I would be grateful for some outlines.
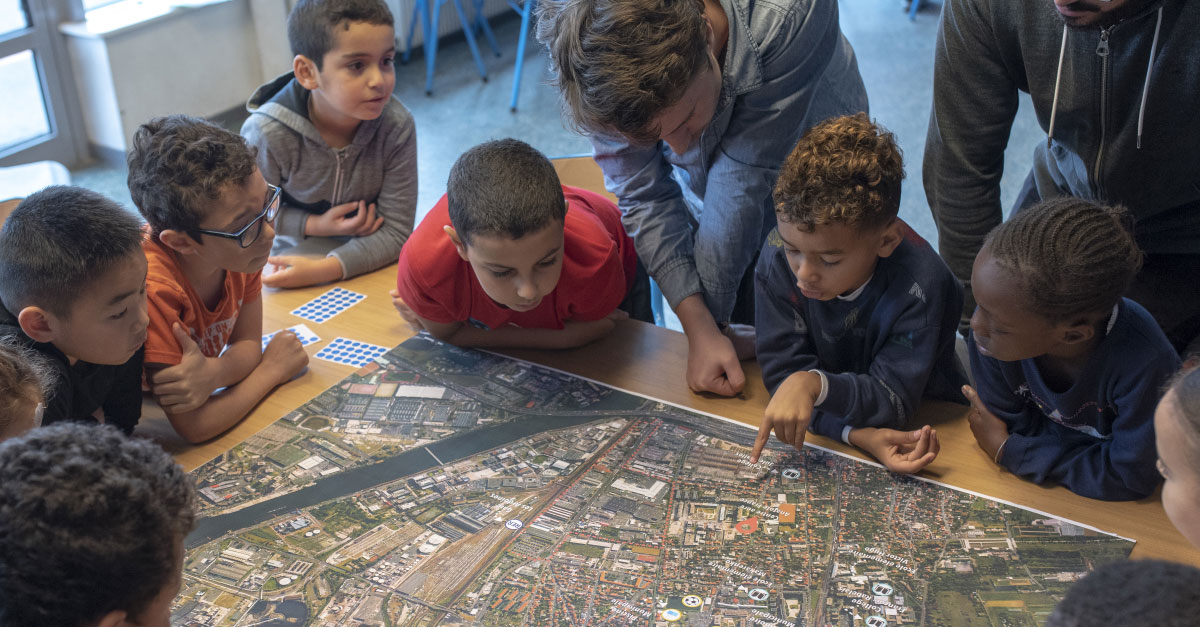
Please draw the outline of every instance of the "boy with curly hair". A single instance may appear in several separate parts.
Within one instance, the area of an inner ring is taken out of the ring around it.
[[[772,396],[763,419],[753,455],[756,461],[773,428],[779,440],[801,448],[807,430],[865,449],[895,472],[915,473],[935,459],[939,447],[935,431],[927,427],[903,432],[924,395],[963,403],[960,388],[967,380],[956,356],[954,334],[963,296],[961,286],[934,250],[897,217],[904,174],[902,155],[891,133],[871,122],[865,114],[829,119],[806,132],[784,163],[774,194],[779,227],[768,236],[755,272],[757,349],[765,383]]]
[[[558,87],[567,121],[590,137],[607,189],[615,195],[642,262],[680,321],[688,341],[686,380],[691,389],[731,396],[740,392],[746,380],[739,361],[754,356],[752,273],[764,237],[774,225],[771,196],[781,162],[806,128],[829,117],[868,110],[867,96],[852,47],[840,31],[837,0],[562,0],[538,3],[537,38],[547,47],[553,83]]]
[[[274,236],[273,223],[280,206],[280,189],[267,183],[255,163],[255,151],[240,136],[205,121],[181,114],[149,120],[136,131],[129,157],[129,186],[132,199],[148,222],[151,236],[143,245],[149,270],[146,277],[149,329],[145,344],[145,375],[176,432],[191,443],[211,439],[238,423],[274,388],[296,375],[307,365],[308,357],[296,336],[288,331],[277,333],[264,350],[261,345],[262,326],[261,275],[270,253]]]
[[[112,427],[66,422],[38,429],[0,444],[0,564],[0,627],[170,626],[170,607],[180,587],[185,537],[194,524],[194,489],[185,472],[152,441],[126,437]]]

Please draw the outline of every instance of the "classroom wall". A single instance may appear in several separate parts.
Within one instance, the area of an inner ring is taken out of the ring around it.
[[[89,142],[102,149],[124,151],[138,125],[151,117],[168,113],[183,113],[208,117],[240,105],[263,78],[248,0],[230,0],[205,6],[180,9],[143,24],[101,32],[67,29],[69,53],[85,119]]]
[[[291,68],[291,55],[286,36],[286,16],[295,0],[218,0],[203,6],[166,8],[138,23],[125,24],[94,21],[62,25],[76,85],[80,95],[88,141],[101,155],[116,159],[125,151],[137,126],[152,117],[169,113],[211,116],[242,106],[255,87]],[[415,0],[386,0],[395,16],[398,44],[403,51]],[[462,29],[451,2],[446,3],[440,12],[439,35],[444,36]],[[485,0],[484,14],[492,16],[510,11],[505,0]],[[473,0],[462,0],[469,19],[473,16]],[[419,27],[414,36],[414,46],[423,44]],[[515,47],[515,42],[499,42],[504,49]]]

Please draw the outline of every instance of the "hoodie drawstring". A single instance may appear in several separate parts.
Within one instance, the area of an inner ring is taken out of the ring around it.
[[[1143,131],[1144,116],[1149,86],[1161,27],[1163,11],[1163,7],[1160,6],[1157,13],[1157,20],[1147,65],[1146,75],[1140,103],[1137,130],[1137,140],[1136,147],[1140,150]]]
[[[1142,142],[1145,109],[1148,96],[1148,91],[1162,23],[1163,7],[1159,6],[1157,13],[1156,25],[1152,41],[1139,108],[1136,148],[1140,150]],[[1068,27],[1064,25],[1059,55],[1047,140],[1047,149],[1051,146],[1054,131],[1063,66],[1068,35]]]
[[[1059,95],[1065,52],[1068,36],[1068,27],[1064,24],[1057,69],[1055,83],[1047,140],[1047,148],[1050,148],[1053,136]]]

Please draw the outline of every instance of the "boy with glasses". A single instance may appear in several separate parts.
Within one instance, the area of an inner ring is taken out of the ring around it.
[[[261,274],[269,256],[275,233],[272,224],[280,205],[280,189],[267,184],[255,164],[255,151],[239,136],[200,119],[179,115],[154,119],[137,129],[129,156],[129,186],[132,198],[149,225],[151,237],[143,244],[149,267],[147,280],[149,323],[145,362],[148,382],[175,430],[190,443],[211,439],[238,423],[271,389],[293,377],[306,366],[308,358],[297,338],[290,331],[277,334],[263,351],[261,347],[262,323]]]

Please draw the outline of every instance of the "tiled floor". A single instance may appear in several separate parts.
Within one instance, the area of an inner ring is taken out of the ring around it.
[[[519,111],[511,113],[508,108],[519,21],[508,17],[492,21],[503,52],[501,57],[485,56],[490,78],[486,83],[479,78],[464,40],[456,36],[440,45],[434,95],[424,95],[424,61],[418,51],[407,66],[398,66],[397,95],[411,110],[416,120],[419,140],[419,217],[443,194],[449,167],[462,151],[483,140],[510,136],[523,139],[552,157],[590,153],[587,140],[567,129],[561,120],[555,91],[549,86],[544,53],[538,45],[528,45]],[[896,134],[908,162],[901,216],[931,242],[936,242],[936,233],[921,186],[921,162],[931,100],[932,60],[940,3],[927,3],[914,21],[909,21],[898,0],[841,0],[841,27],[856,49],[861,72],[868,87],[872,115]],[[1027,96],[1022,97],[1022,109],[1013,128],[1002,186],[1007,205],[1018,190],[1029,167],[1033,145],[1044,138],[1032,114]],[[74,170],[74,183],[99,190],[129,205],[122,168],[99,165]],[[220,120],[236,130],[245,113],[235,111]]]

